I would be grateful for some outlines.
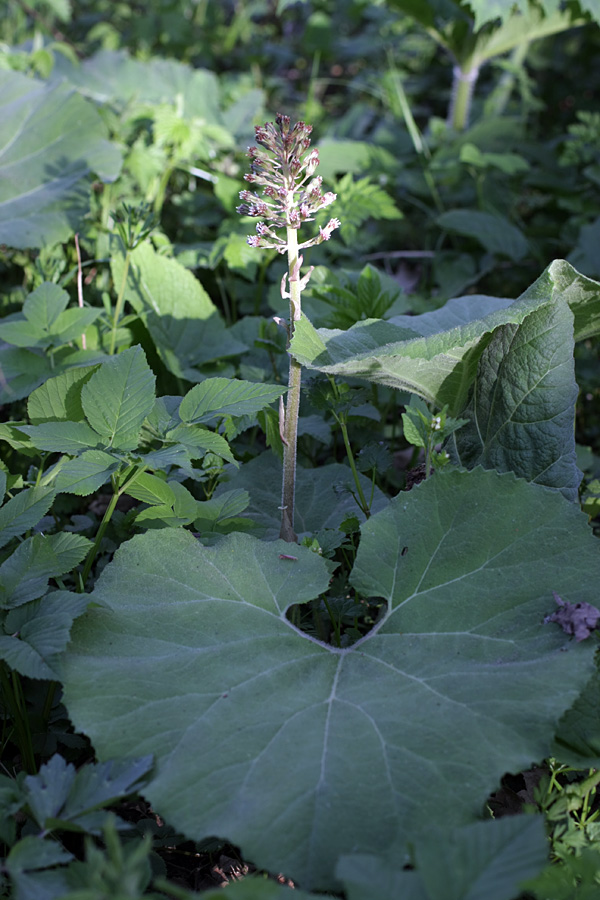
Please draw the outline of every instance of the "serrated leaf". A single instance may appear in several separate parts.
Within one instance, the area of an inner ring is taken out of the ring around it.
[[[83,387],[81,397],[83,409],[90,424],[109,446],[121,450],[136,449],[143,420],[152,410],[155,400],[155,377],[148,366],[144,352],[139,345],[129,349],[103,363]]]
[[[126,796],[136,790],[153,764],[150,755],[140,759],[112,761],[101,764],[93,763],[84,766],[77,771],[58,754],[41,766],[38,775],[28,775],[24,781],[25,799],[40,828],[56,827],[57,823],[75,823],[84,824],[86,815]]]
[[[57,320],[67,307],[69,302],[69,296],[66,291],[56,284],[49,282],[43,282],[35,291],[28,295],[23,305],[23,314],[26,320],[43,332],[50,333]]]
[[[498,328],[480,360],[472,398],[464,413],[471,422],[453,434],[450,448],[455,461],[468,468],[480,465],[502,472],[512,471],[520,477],[559,490],[569,500],[576,501],[581,474],[577,468],[573,427],[578,389],[575,381],[573,355],[573,316],[568,305],[548,306],[532,313],[520,326],[506,325]]]
[[[54,378],[49,379],[29,396],[27,406],[29,418],[32,424],[36,425],[49,421],[67,421],[78,422],[83,421],[85,417],[81,403],[81,389],[95,371],[96,367],[72,368]]]
[[[348,173],[336,185],[337,197],[335,207],[335,213],[342,223],[340,233],[345,244],[350,245],[357,239],[359,226],[370,218],[392,220],[400,219],[404,216],[397,208],[393,200],[385,190],[377,185],[372,183],[368,177],[354,181],[352,174]]]
[[[22,542],[8,559],[0,565],[0,607],[7,609],[15,607],[41,596],[48,587],[48,582],[51,577],[61,576],[72,569],[82,561],[93,544],[87,538],[66,532],[51,535],[35,535]]]
[[[0,634],[0,656],[9,666],[28,678],[39,679],[57,680],[59,655],[67,645],[73,621],[83,613],[89,602],[89,595],[72,593],[65,591],[55,591],[40,600],[36,600],[12,610],[8,613],[4,622],[4,634]]]
[[[238,516],[248,507],[250,498],[248,492],[241,489],[227,491],[207,501],[199,501],[193,526],[198,530],[212,530],[229,518]]]
[[[162,360],[168,369],[179,378],[187,378],[186,372],[194,366],[243,352],[247,347],[229,336],[215,306],[198,280],[183,266],[175,260],[158,255],[149,243],[141,243],[131,254],[131,263],[126,281],[125,297],[138,314],[142,315]],[[121,284],[124,272],[124,256],[122,250],[115,246],[111,256],[111,270],[116,284]]]
[[[1,70],[0,78],[0,243],[22,249],[65,241],[88,210],[91,184],[89,176],[92,171],[107,181],[114,180],[120,171],[121,155],[116,145],[108,140],[108,130],[96,108],[65,83],[50,85],[9,70]]]
[[[35,487],[23,490],[4,504],[0,509],[0,547],[4,546],[14,537],[23,533],[36,525],[41,518],[46,514],[56,495],[55,488]]]
[[[41,766],[38,775],[27,775],[24,782],[29,807],[36,821],[41,828],[45,828],[46,820],[50,818],[56,818],[67,798],[76,778],[76,768],[57,753],[49,761]]]
[[[249,382],[224,378],[210,378],[195,386],[182,399],[179,409],[179,416],[183,422],[192,423],[208,422],[216,416],[253,416],[285,393],[287,388],[281,386]]]
[[[98,581],[92,599],[101,603],[76,624],[62,670],[66,703],[76,727],[89,734],[100,757],[154,752],[157,770],[145,793],[155,809],[191,838],[224,834],[261,867],[282,870],[305,885],[326,889],[338,886],[332,871],[339,856],[361,846],[366,854],[426,832],[442,803],[448,825],[477,821],[485,799],[506,770],[517,771],[547,756],[556,723],[593,672],[594,647],[568,642],[559,627],[542,623],[553,589],[572,602],[589,599],[600,574],[600,556],[583,514],[557,494],[514,477],[480,469],[435,475],[365,522],[352,581],[362,596],[386,599],[389,610],[373,632],[345,651],[324,645],[297,631],[284,615],[289,605],[320,595],[330,578],[323,559],[295,546],[296,561],[278,558],[290,551],[285,542],[264,543],[238,533],[222,539],[217,547],[207,549],[183,531],[151,532],[123,544]]]
[[[14,879],[22,873],[39,870],[51,866],[66,863],[73,859],[73,855],[65,850],[60,844],[44,840],[38,836],[28,835],[20,840],[9,852],[5,862],[7,871]]]
[[[59,452],[69,454],[77,454],[89,449],[95,449],[109,441],[108,437],[100,435],[85,422],[53,421],[35,425],[24,425],[19,429],[29,435],[32,443],[37,449],[49,452]]]
[[[175,501],[175,494],[171,487],[162,479],[149,473],[143,472],[132,482],[128,484],[125,493],[134,498],[144,503],[151,505],[165,504],[171,507]]]
[[[200,425],[189,425],[184,423],[167,433],[167,439],[183,446],[189,454],[192,459],[202,456],[206,453],[213,453],[237,466],[239,465],[235,459],[225,438]]]
[[[100,488],[120,466],[120,462],[111,455],[100,450],[85,450],[79,457],[64,461],[59,470],[54,481],[54,486],[57,492],[71,493],[81,496],[89,495]]]

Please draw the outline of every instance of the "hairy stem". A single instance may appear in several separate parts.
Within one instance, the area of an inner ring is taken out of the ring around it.
[[[301,386],[301,366],[290,354],[288,391],[283,431],[284,454],[281,510],[282,514],[280,538],[289,542],[297,542],[297,536],[294,530],[294,515],[296,468],[297,436]],[[301,292],[298,250],[298,234],[296,229],[287,227],[287,241],[290,305],[289,339],[293,336],[295,322],[299,320],[301,313]]]

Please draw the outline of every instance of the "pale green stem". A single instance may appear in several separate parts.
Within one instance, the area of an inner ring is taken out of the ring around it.
[[[340,425],[348,459],[352,472],[359,499],[359,505],[366,518],[370,517],[370,510],[362,489],[353,456],[352,449],[350,443],[346,424],[342,419],[337,419]]]
[[[131,257],[131,250],[127,249],[125,258],[123,274],[115,309],[111,334],[111,340],[110,344],[109,355],[113,355],[115,350],[116,340],[118,325],[123,309],[126,284]]]
[[[119,499],[129,485],[133,483],[145,470],[145,466],[141,466],[134,470],[132,477],[125,476],[124,484],[119,488],[116,477],[112,475],[113,494],[105,512],[97,533],[94,543],[88,554],[79,582],[79,592],[83,593],[93,564],[95,560],[108,525],[113,514]],[[130,467],[127,473],[128,475],[133,467]]]
[[[294,530],[295,487],[296,473],[297,438],[301,385],[301,366],[290,354],[288,392],[282,436],[284,448],[281,510],[282,514],[280,538],[289,542],[297,542],[297,536]],[[288,268],[289,278],[290,308],[289,339],[293,336],[295,322],[301,318],[301,291],[298,252],[298,233],[296,229],[287,227]]]
[[[455,65],[453,73],[452,97],[448,119],[452,128],[457,131],[464,131],[468,124],[472,98],[474,86],[479,74],[479,67],[469,61],[462,66]]]

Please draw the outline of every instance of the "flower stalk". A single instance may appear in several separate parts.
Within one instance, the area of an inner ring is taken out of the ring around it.
[[[300,121],[291,127],[289,116],[278,114],[274,123],[267,123],[254,129],[258,146],[249,147],[250,171],[243,178],[261,190],[262,196],[250,190],[240,191],[240,199],[244,201],[237,210],[240,214],[262,218],[256,227],[256,234],[248,237],[249,245],[258,248],[275,249],[282,254],[287,252],[288,270],[281,284],[282,297],[289,299],[289,318],[287,323],[277,319],[287,329],[288,347],[294,332],[295,323],[301,318],[301,294],[308,282],[313,267],[302,278],[300,272],[303,259],[300,251],[329,240],[333,231],[341,225],[338,219],[332,219],[311,238],[299,243],[298,234],[302,224],[313,221],[316,213],[333,203],[337,196],[331,192],[321,193],[322,179],[314,174],[319,163],[318,149],[309,150],[312,127]],[[290,354],[287,404],[280,403],[280,433],[284,449],[280,537],[289,542],[297,542],[294,523],[297,435],[301,385],[301,366]]]

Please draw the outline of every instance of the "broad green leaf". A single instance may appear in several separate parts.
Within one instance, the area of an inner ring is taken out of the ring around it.
[[[506,256],[515,261],[522,259],[528,251],[528,243],[523,233],[505,217],[476,210],[457,209],[447,211],[438,216],[437,223],[444,230],[470,237],[479,242],[484,248],[490,252]]]
[[[6,502],[0,509],[0,547],[4,546],[14,537],[34,527],[38,522],[48,511],[56,495],[56,489],[45,487],[32,487],[24,490]]]
[[[131,450],[137,447],[142,423],[155,404],[155,377],[148,366],[144,352],[140,346],[135,346],[104,362],[83,387],[81,397],[83,409],[90,424],[109,446],[121,450]]]
[[[245,346],[229,336],[215,306],[198,280],[186,268],[176,261],[157,254],[149,243],[141,243],[131,254],[131,262],[126,281],[125,298],[144,320],[163,362],[172,373],[181,378],[196,380],[191,368],[206,362],[243,352]],[[116,284],[121,284],[124,272],[124,257],[122,251],[114,244],[111,259],[111,270]]]
[[[446,828],[433,824],[428,834],[416,839],[413,852],[416,871],[403,871],[403,858],[399,852],[395,857],[384,849],[385,857],[358,855],[341,857],[337,866],[337,875],[347,888],[349,900],[442,900],[513,900],[518,896],[521,882],[538,875],[548,862],[548,847],[542,816],[523,815],[478,822],[459,828]]]
[[[92,545],[91,541],[82,536],[66,532],[46,536],[39,534],[32,536],[21,543],[9,558],[0,565],[0,607],[6,609],[15,607],[41,596],[47,589],[49,579],[67,573],[81,562]]]
[[[354,853],[350,856],[341,856],[336,867],[336,875],[343,884],[348,900],[431,900],[417,872],[403,870],[404,861],[396,867],[380,857],[373,854]]]
[[[132,482],[128,484],[125,493],[134,498],[144,503],[152,505],[165,504],[171,507],[175,501],[175,494],[169,485],[162,479],[147,472],[143,472]]]
[[[81,389],[94,372],[96,367],[73,368],[54,378],[49,379],[29,396],[27,407],[29,418],[33,425],[37,425],[49,421],[61,421],[82,422],[85,417],[81,401]]]
[[[183,422],[194,423],[208,422],[216,416],[241,416],[254,415],[284,394],[287,389],[278,385],[262,384],[224,378],[210,378],[192,388],[182,400],[179,409],[179,416]]]
[[[54,486],[57,492],[70,493],[83,496],[93,493],[109,480],[110,476],[119,468],[120,462],[112,456],[100,450],[86,450],[76,458],[64,461],[57,473],[54,482]]]
[[[598,713],[598,699],[600,695],[600,673],[597,668],[587,685],[573,705],[565,714],[558,725],[553,753],[559,760],[573,766],[578,769],[600,768],[600,717]]]
[[[116,145],[108,141],[108,130],[96,108],[65,83],[49,85],[9,70],[1,70],[0,75],[0,243],[17,248],[39,247],[67,240],[74,229],[88,211],[92,171],[104,181],[113,181],[118,175],[121,164],[121,155]]]
[[[61,845],[55,842],[45,841],[38,836],[28,835],[20,840],[10,851],[6,859],[6,869],[13,879],[24,872],[43,869],[49,866],[65,863],[73,859],[73,855],[65,850]]]
[[[50,282],[43,282],[35,291],[28,295],[23,305],[23,315],[27,321],[34,325],[43,332],[50,333],[61,315],[67,308],[69,301],[69,294],[58,285]]]
[[[544,12],[539,12],[531,7],[530,0],[468,0],[469,5],[473,11],[476,31],[480,29],[487,23],[493,22],[498,19],[502,21],[503,29],[512,20],[516,20],[516,24],[520,26],[520,34],[530,40],[534,40],[537,34],[529,38],[527,24],[529,17],[533,15],[542,20],[555,14],[558,4],[558,0],[545,0],[540,4]],[[516,8],[523,15],[515,15]],[[566,24],[570,19],[566,17]]]
[[[298,534],[313,534],[324,528],[337,529],[348,516],[356,516],[361,522],[365,518],[351,492],[356,490],[350,468],[340,463],[312,469],[298,467],[296,477],[295,529]],[[248,492],[250,501],[245,514],[262,527],[265,539],[275,539],[279,534],[281,523],[281,465],[272,452],[263,452],[253,460],[243,465],[237,473],[231,473],[227,480],[220,484],[215,495],[216,500],[225,492],[241,489]],[[380,490],[376,487],[372,508],[374,512],[386,505],[388,501]],[[365,496],[370,497],[371,480],[359,472],[359,477]]]
[[[184,423],[167,433],[167,439],[177,443],[186,449],[191,458],[198,458],[207,453],[213,453],[237,466],[240,465],[234,458],[228,443],[220,434],[215,433],[200,425],[189,425]]]
[[[28,349],[9,346],[0,349],[0,403],[8,404],[27,396],[47,379],[54,375],[49,357],[44,354],[39,354]]]
[[[580,275],[566,261],[558,260],[550,265],[531,287],[512,303],[499,298],[485,298],[481,318],[472,318],[474,310],[472,302],[466,302],[464,316],[459,314],[460,300],[453,300],[450,314],[443,309],[415,317],[400,316],[389,322],[374,320],[358,323],[347,331],[316,329],[303,317],[296,325],[290,349],[297,360],[307,367],[342,376],[357,376],[416,394],[440,407],[447,403],[452,416],[464,409],[469,389],[476,376],[478,361],[494,330],[500,325],[521,323],[533,311],[549,304],[569,304],[575,316],[575,338],[580,339],[597,333],[600,326],[600,284]]]
[[[196,516],[194,520],[194,526],[197,531],[211,531],[216,530],[230,519],[237,517],[248,508],[250,499],[247,491],[240,489],[227,491],[206,501],[199,501]]]
[[[69,454],[77,454],[88,449],[95,449],[104,444],[109,442],[109,438],[105,435],[101,436],[85,422],[55,421],[34,425],[22,425],[19,429],[28,434],[34,446],[40,450],[51,452],[61,452]]]
[[[145,61],[129,57],[125,50],[115,51],[103,50],[75,65],[65,59],[58,59],[54,70],[57,77],[65,77],[83,93],[102,105],[116,102],[121,106],[138,107],[142,105],[156,106],[163,103],[177,104],[178,110],[183,118],[195,118],[212,125],[221,124],[219,81],[213,72],[203,69],[192,68],[178,61],[155,58]]]
[[[0,325],[0,339],[16,347],[27,348],[43,347],[49,345],[48,335],[45,331],[35,324],[29,322],[18,314],[13,316],[9,316],[4,319]]]
[[[502,472],[512,471],[520,477],[561,491],[568,500],[577,501],[581,474],[577,468],[573,427],[578,389],[575,381],[573,355],[573,315],[566,304],[543,307],[529,315],[521,326],[507,325],[498,328],[481,358],[471,400],[463,414],[471,421],[452,436],[450,447],[455,461],[469,469],[479,465]]]
[[[60,755],[56,754],[46,763],[41,766],[38,775],[29,775],[24,779],[25,799],[38,825],[43,829],[56,828],[58,823],[75,823],[85,827],[86,815],[134,792],[140,785],[152,765],[152,758],[148,756],[135,760],[110,761],[102,764],[92,763],[81,767],[78,771]]]
[[[522,882],[539,874],[548,862],[548,845],[542,816],[523,815],[478,822],[450,832],[440,826],[432,828],[429,834],[417,840],[415,844],[415,857],[416,867],[430,900],[512,900],[519,895],[519,889]]]
[[[83,613],[90,600],[89,594],[80,594],[64,591],[55,591],[40,600],[36,600],[11,610],[6,616],[4,623],[4,634],[0,634],[0,658],[21,674],[30,678],[57,680],[59,656],[67,645],[73,621]]]
[[[192,521],[193,517],[184,517],[176,515],[172,506],[164,504],[158,504],[138,512],[135,518],[135,525],[144,528],[160,529],[165,527],[174,528],[179,528],[188,524]]]
[[[505,771],[518,771],[547,756],[558,719],[576,698],[593,671],[594,644],[570,642],[558,626],[542,623],[555,591],[572,602],[592,599],[600,571],[600,555],[584,515],[558,494],[512,476],[479,469],[433,476],[365,522],[352,581],[361,595],[386,599],[389,610],[372,632],[343,651],[321,643],[294,629],[284,611],[325,591],[330,575],[322,558],[294,546],[295,560],[284,559],[291,545],[232,534],[209,549],[181,530],[146,533],[121,546],[102,574],[90,599],[100,603],[75,624],[70,648],[62,658],[66,705],[76,727],[89,735],[100,758],[154,753],[156,773],[144,793],[156,811],[193,840],[217,833],[237,844],[258,866],[285,872],[309,888],[340,888],[333,871],[338,857],[360,846],[366,854],[425,833],[442,806],[449,826],[476,822],[486,799]]]
[[[7,472],[0,468],[0,504],[2,503],[6,492],[7,482]]]

